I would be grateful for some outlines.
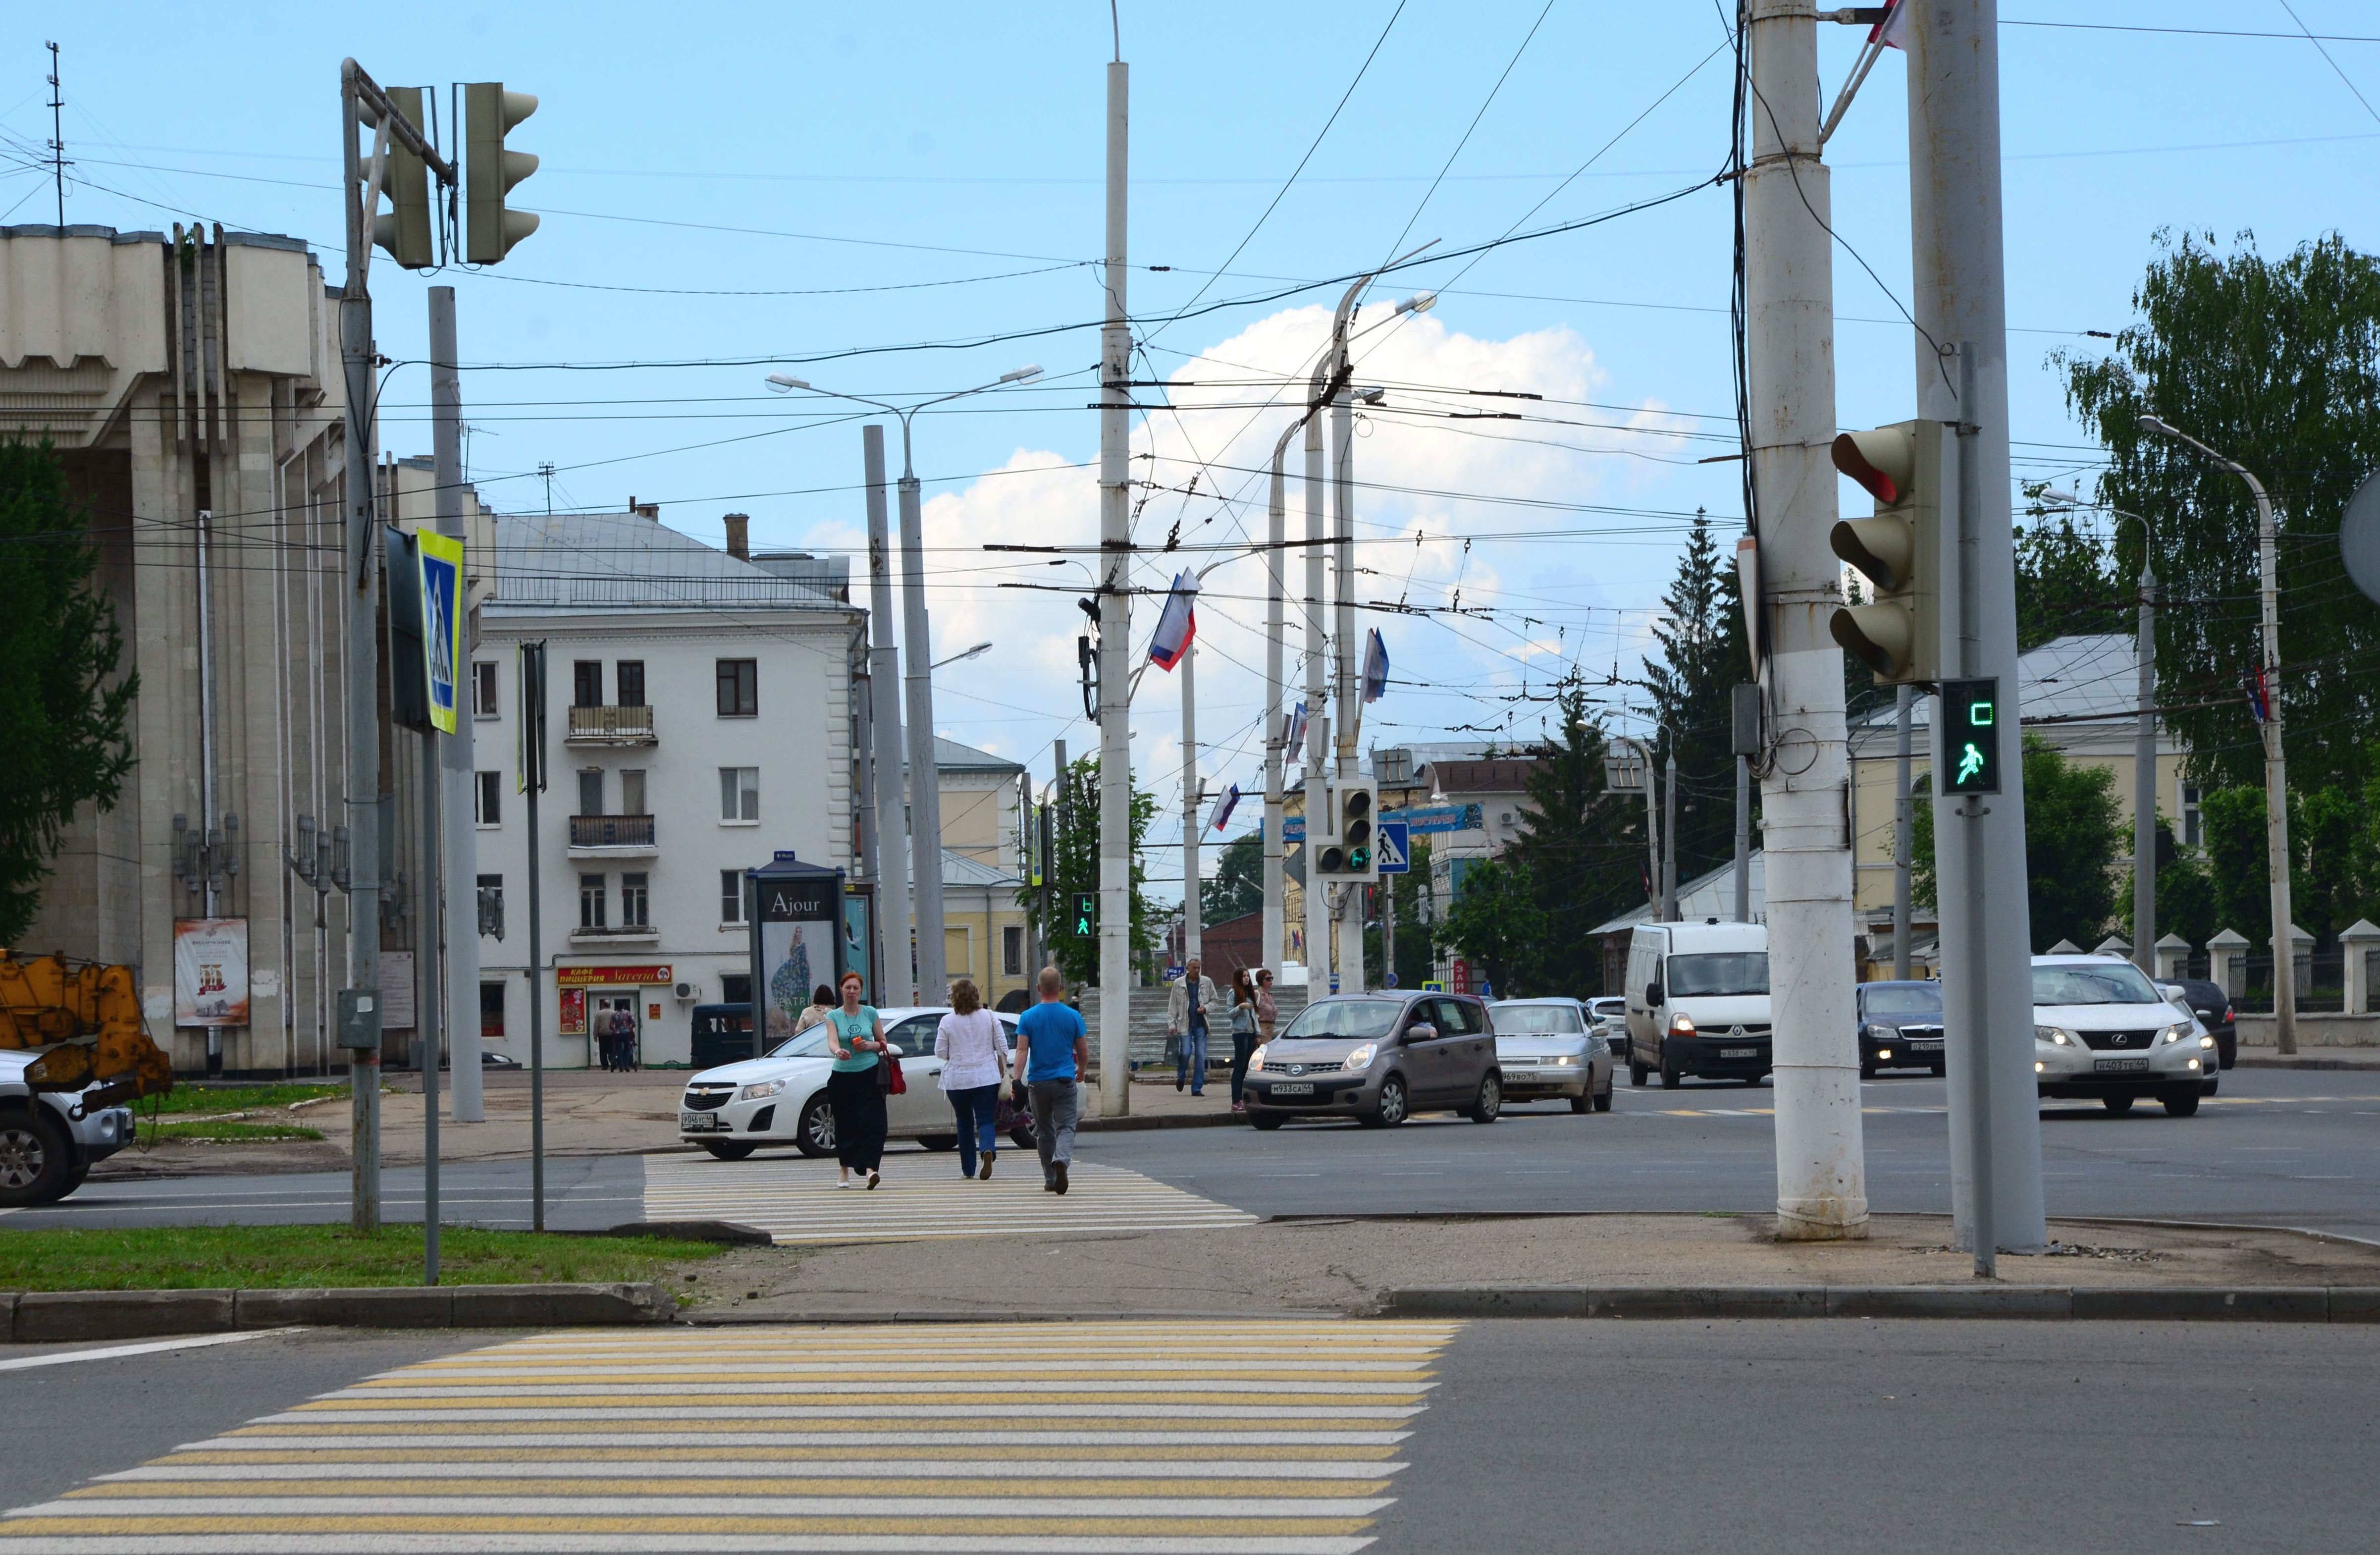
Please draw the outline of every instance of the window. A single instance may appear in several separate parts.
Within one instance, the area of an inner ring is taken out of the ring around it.
[[[728,823],[757,823],[759,820],[758,769],[750,767],[719,768],[722,821]]]
[[[578,775],[579,803],[577,813],[586,816],[599,816],[603,814],[603,773],[600,769],[581,770]]]
[[[1002,929],[1002,976],[1022,977],[1024,970],[1024,929],[1020,926],[1007,926]]]
[[[749,973],[744,974],[724,974],[722,978],[722,1002],[749,1004],[751,995]]]
[[[625,770],[620,773],[622,800],[621,813],[625,815],[643,815],[650,813],[647,808],[646,773],[643,770]]]
[[[727,869],[719,871],[721,920],[722,925],[741,925],[747,921],[745,909],[745,878],[741,870]]]
[[[650,927],[649,898],[649,875],[645,872],[626,872],[622,875],[621,907],[621,928],[625,929],[641,929]]]
[[[580,927],[581,930],[601,929],[606,928],[606,877],[601,874],[581,874],[579,878],[580,904]]]
[[[619,661],[615,667],[615,685],[617,704],[624,707],[646,707],[645,666],[642,661]]]
[[[575,661],[574,665],[574,706],[591,707],[602,705],[602,665],[601,661]]]
[[[502,940],[504,934],[504,877],[499,874],[480,874],[476,877],[478,926],[480,934]]]
[[[497,662],[491,661],[475,661],[473,664],[473,711],[476,718],[492,719],[500,717]]]
[[[722,717],[757,717],[757,661],[749,659],[721,659],[716,662],[717,700],[718,714]]]
[[[500,981],[483,981],[480,985],[480,1034],[482,1038],[501,1038],[504,1035],[505,985]]]
[[[2184,784],[2181,789],[2183,844],[2195,847],[2204,845],[2200,786],[2192,784]]]
[[[481,771],[475,772],[475,822],[481,827],[494,827],[501,823],[502,772],[498,771]]]

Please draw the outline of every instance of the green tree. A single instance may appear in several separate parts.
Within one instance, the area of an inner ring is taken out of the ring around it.
[[[1471,861],[1454,892],[1441,926],[1440,938],[1460,953],[1478,964],[1499,997],[1513,997],[1538,989],[1538,955],[1547,942],[1548,922],[1528,868],[1501,859],[1490,858]]]
[[[2028,899],[2033,951],[2039,954],[2063,939],[2089,950],[2108,932],[2116,915],[2119,887],[2116,861],[2129,851],[2130,834],[2115,793],[2113,769],[2070,763],[2038,735],[2024,736],[2022,764],[2025,817]],[[1915,810],[1912,866],[1913,898],[1937,902],[1936,837],[1929,784]]]
[[[1236,838],[1224,846],[1215,859],[1211,875],[1202,880],[1200,893],[1201,922],[1211,925],[1262,910],[1263,844],[1261,831]]]
[[[111,810],[134,763],[127,723],[139,691],[136,674],[117,677],[123,640],[112,604],[92,584],[98,554],[85,541],[86,517],[68,502],[65,473],[49,443],[0,443],[0,745],[10,756],[0,767],[0,945],[13,944],[30,929],[64,830],[82,803]]]
[[[2031,510],[2031,527],[2019,526],[2015,537],[2019,649],[2025,651],[2059,637],[2128,631],[2138,590],[2116,578],[2112,555],[2107,543],[2094,531],[2077,527],[2070,513],[2048,513],[2036,506]]]
[[[2177,935],[2200,949],[2224,926],[2215,878],[2203,850],[2182,847],[2156,871],[2156,910],[2158,933]]]
[[[2201,801],[2202,832],[2219,928],[2230,928],[2246,936],[2256,952],[2268,946],[2271,921],[2265,794],[2261,787],[2234,785],[2204,791]]]
[[[1600,989],[1601,955],[1588,930],[1644,900],[1641,861],[1646,856],[1642,798],[1613,794],[1606,787],[1605,733],[1588,711],[1585,688],[1573,680],[1557,691],[1560,735],[1533,750],[1522,824],[1508,855],[1532,880],[1547,938],[1531,966],[1545,992],[1585,996]]]
[[[2158,250],[2133,298],[2136,318],[2102,358],[2052,353],[2070,406],[2095,432],[2108,457],[2096,487],[2100,501],[2148,516],[2156,526],[2155,566],[2170,608],[2159,612],[2160,704],[2190,751],[2192,773],[2206,783],[2261,783],[2262,749],[2242,686],[2259,656],[2258,514],[2244,481],[2184,444],[2140,431],[2140,415],[2151,412],[2241,462],[2268,486],[2279,528],[2281,639],[2288,654],[2277,692],[2288,719],[2290,775],[2309,791],[2337,783],[2356,790],[2374,774],[2380,702],[2380,610],[2346,582],[2334,539],[2346,500],[2380,461],[2380,260],[2352,250],[2335,234],[2267,260],[2243,234],[2228,256],[2215,251],[2213,236],[2158,234]],[[2116,530],[2115,576],[2132,577],[2141,560],[2139,526]]]
[[[1679,768],[1678,872],[1682,883],[1733,857],[1732,686],[1752,675],[1733,555],[1722,555],[1707,515],[1698,512],[1653,632],[1660,652],[1645,663],[1645,684],[1660,725],[1656,782],[1673,754]]]
[[[1086,755],[1068,765],[1062,800],[1071,822],[1058,834],[1054,855],[1054,900],[1059,917],[1055,923],[1041,922],[1039,894],[1029,888],[1020,889],[1016,896],[1050,949],[1050,957],[1075,987],[1098,985],[1099,949],[1096,936],[1077,939],[1069,932],[1072,895],[1099,890],[1099,758]],[[1135,784],[1131,788],[1131,942],[1135,954],[1153,950],[1157,942],[1155,925],[1163,911],[1145,894],[1144,840],[1158,809],[1155,796]]]

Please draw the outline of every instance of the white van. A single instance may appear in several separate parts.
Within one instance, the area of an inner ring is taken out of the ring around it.
[[[1686,1075],[1757,1084],[1773,1064],[1767,926],[1711,921],[1648,924],[1634,929],[1625,975],[1627,1058],[1633,1084],[1644,1086],[1650,1072],[1658,1071],[1666,1087],[1677,1087]]]

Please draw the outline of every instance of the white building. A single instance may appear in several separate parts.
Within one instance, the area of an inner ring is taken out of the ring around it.
[[[485,604],[473,673],[480,886],[500,900],[504,938],[481,937],[481,1028],[487,1050],[528,1058],[530,998],[542,1000],[547,1063],[565,1067],[596,1062],[589,1016],[601,1010],[632,1013],[646,1064],[687,1062],[693,1005],[750,997],[741,872],[781,853],[846,870],[855,864],[854,665],[864,653],[865,612],[848,604],[845,562],[782,556],[759,565],[662,526],[652,506],[629,513],[498,519],[497,595]],[[546,642],[550,787],[540,797],[539,850],[543,942],[534,982],[529,978],[527,804],[515,786],[519,643]],[[743,551],[742,523],[731,516],[730,547]]]

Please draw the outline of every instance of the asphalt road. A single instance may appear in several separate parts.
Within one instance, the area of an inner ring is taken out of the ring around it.
[[[506,1549],[702,1549],[841,1550],[940,1547],[960,1529],[1021,1534],[1031,1547],[1130,1533],[1145,1553],[1291,1547],[1262,1536],[1268,1520],[1320,1520],[1300,1549],[1429,1555],[1451,1549],[1842,1555],[2020,1549],[2299,1551],[2369,1548],[2376,1509],[2370,1465],[2380,1452],[2380,1330],[2361,1327],[2011,1322],[1507,1322],[1429,1326],[1295,1324],[929,1327],[531,1338],[318,1332],[3,1371],[14,1421],[0,1474],[0,1548],[147,1550]],[[376,1375],[468,1349],[467,1367],[323,1401]],[[1020,1384],[998,1360],[1023,1350],[1076,1378]],[[1436,1353],[1412,1384],[1376,1380],[1418,1342]],[[133,1480],[91,1483],[213,1439]],[[468,1418],[497,1403],[510,1427],[490,1435]],[[718,1388],[722,1345],[751,1381]],[[8,1361],[88,1352],[12,1346]]]
[[[1126,1168],[1254,1214],[1768,1210],[1774,1206],[1773,1093],[1766,1087],[1693,1083],[1677,1090],[1630,1087],[1622,1079],[1610,1114],[1572,1114],[1560,1103],[1512,1109],[1493,1127],[1436,1113],[1382,1132],[1345,1124],[1294,1124],[1268,1135],[1239,1127],[1103,1132],[1080,1136],[1081,1159]],[[2194,1118],[2172,1119],[2152,1105],[2119,1118],[2091,1103],[2049,1103],[2042,1115],[2047,1202],[2052,1215],[2135,1217],[2289,1225],[2380,1240],[2380,1075],[2238,1069]],[[0,1227],[346,1221],[348,1179],[342,1173],[94,1182],[57,1206],[0,1217]],[[1870,1200],[1877,1211],[1948,1213],[1949,1194],[1944,1085],[1926,1076],[1883,1077],[1864,1087]],[[645,1160],[626,1157],[555,1159],[548,1163],[549,1223],[560,1229],[597,1229],[645,1217]],[[506,1227],[528,1224],[528,1165],[507,1160],[450,1168],[442,1178],[445,1218]],[[419,1219],[419,1170],[391,1169],[384,1177],[388,1221]]]

